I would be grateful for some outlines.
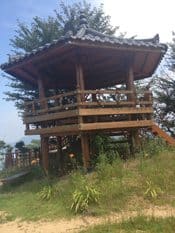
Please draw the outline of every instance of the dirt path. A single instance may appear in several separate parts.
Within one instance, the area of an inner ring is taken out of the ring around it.
[[[166,217],[174,216],[175,218],[175,208],[173,208],[168,206],[160,207],[156,207],[156,206],[151,208],[142,210],[143,211],[131,211],[119,213],[113,213],[107,216],[103,217],[76,217],[71,220],[61,220],[53,221],[49,222],[49,221],[27,222],[21,222],[18,220],[11,222],[0,224],[0,233],[54,233],[76,233],[83,229],[84,229],[90,226],[99,224],[107,222],[120,222],[129,218],[138,216],[139,215],[159,217],[165,218]]]

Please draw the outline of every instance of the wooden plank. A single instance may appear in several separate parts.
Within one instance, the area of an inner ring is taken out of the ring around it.
[[[39,97],[39,101],[40,101],[44,102],[45,100],[45,92],[44,87],[43,80],[39,77],[37,81],[38,81],[38,85]]]
[[[151,126],[153,125],[153,121],[151,120],[139,120],[135,121],[128,121],[112,122],[108,122],[92,123],[80,124],[80,129],[83,131],[95,130],[112,129],[130,128],[139,128]]]
[[[83,116],[87,116],[100,115],[110,115],[127,114],[138,114],[149,113],[153,113],[153,108],[151,107],[135,108],[131,107],[131,108],[101,108],[85,109],[79,109],[79,114]]]
[[[77,103],[73,104],[69,104],[61,106],[53,107],[47,109],[47,108],[40,110],[36,110],[34,114],[35,115],[37,116],[39,114],[45,114],[51,112],[53,112],[61,110],[65,110],[67,108],[72,108],[77,106]],[[23,115],[25,116],[29,116],[33,114],[29,112],[28,112],[27,112]]]
[[[152,126],[152,132],[158,134],[158,136],[163,138],[168,144],[173,145],[175,146],[175,139],[169,135],[164,131],[160,128],[159,127],[159,126],[154,123]]]
[[[119,102],[115,101],[117,102],[113,101],[114,102],[110,101],[112,102],[98,101],[96,102],[84,102],[80,103],[80,106],[102,106],[100,105],[105,106],[115,106],[113,107],[128,105],[135,105],[135,102],[133,101],[117,101]]]
[[[61,98],[75,95],[77,92],[75,91],[70,91],[72,92],[67,92],[60,94],[49,97],[46,97],[43,101],[54,100],[57,99]],[[41,101],[43,100],[36,99],[38,100],[30,101],[29,101],[24,104],[29,105],[31,105],[34,101],[34,103],[38,103],[43,102]]]
[[[76,110],[70,110],[62,112],[61,112],[49,114],[42,115],[42,116],[39,115],[31,117],[24,117],[24,124],[29,124],[39,122],[51,120],[61,119],[65,118],[76,117],[78,115],[78,111]]]
[[[78,124],[74,124],[70,125],[56,126],[55,127],[47,128],[32,129],[28,130],[25,131],[25,135],[53,135],[57,134],[57,136],[60,132],[60,134],[65,133],[68,135],[68,134],[72,134],[73,132],[77,132],[79,131],[79,127]]]
[[[86,90],[80,91],[80,93],[85,94],[128,94],[132,93],[132,90],[121,90],[115,89],[113,90]]]

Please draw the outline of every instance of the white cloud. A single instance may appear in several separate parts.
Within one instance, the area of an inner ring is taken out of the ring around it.
[[[161,0],[163,1],[157,0],[117,0],[103,0],[104,4],[104,8],[106,12],[111,16],[111,20],[114,25],[120,26],[120,30],[128,32],[128,36],[136,35],[140,38],[146,38],[151,37],[158,33],[160,34],[161,41],[166,42],[171,40],[171,33],[174,28],[175,31],[175,17],[174,13],[175,5],[175,0]]]

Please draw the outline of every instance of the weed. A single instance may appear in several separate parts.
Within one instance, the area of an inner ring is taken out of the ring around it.
[[[47,200],[47,201],[54,197],[55,197],[56,193],[56,191],[54,187],[50,185],[48,185],[44,187],[43,188],[38,194],[39,198],[42,200]]]
[[[71,207],[71,210],[75,213],[79,213],[87,211],[88,208],[90,204],[94,204],[99,202],[100,193],[93,187],[88,186],[90,185],[86,185],[83,189],[79,190],[75,190],[73,193],[73,199]]]
[[[154,184],[153,183],[151,180],[146,180],[146,191],[144,193],[145,196],[155,199],[157,198],[159,194],[163,193],[163,192],[160,187],[158,187]]]

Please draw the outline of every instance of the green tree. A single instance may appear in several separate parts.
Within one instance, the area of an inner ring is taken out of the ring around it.
[[[66,32],[70,31],[74,32],[78,29],[79,25],[79,20],[80,12],[84,11],[88,19],[89,26],[94,29],[98,30],[99,32],[106,33],[112,36],[119,28],[111,26],[110,21],[110,16],[105,14],[103,8],[102,4],[98,7],[93,6],[89,3],[85,1],[81,1],[68,5],[63,2],[59,2],[58,8],[54,11],[56,15],[50,16],[46,19],[39,18],[38,16],[34,17],[30,25],[18,21],[18,28],[15,32],[15,36],[10,40],[15,56],[25,52],[29,52],[33,49],[37,49],[38,47],[51,42],[55,39],[57,39],[61,36],[66,34]],[[13,77],[8,76],[10,80],[11,91],[6,92],[6,101],[14,101],[16,106],[18,110],[23,110],[24,106],[24,101],[28,100],[32,100],[38,98],[38,89],[34,88],[28,84],[20,81]],[[120,36],[124,36],[121,33]]]
[[[156,101],[155,108],[155,114],[156,120],[163,129],[171,134],[171,136],[175,137],[175,79],[171,77],[161,77],[163,78],[158,77],[156,83],[156,90],[154,90],[155,94],[155,103]]]
[[[31,143],[26,146],[28,149],[32,149],[38,151],[40,147],[40,140],[38,139],[34,139],[30,142]]]
[[[27,149],[25,145],[24,141],[20,140],[22,141],[20,141],[15,144],[15,148],[19,150],[20,152],[24,153],[28,150]]]
[[[4,153],[3,152],[6,147],[6,143],[2,140],[0,140],[0,153]]]
[[[172,37],[172,41],[169,45],[169,50],[166,56],[165,56],[163,68],[161,72],[161,77],[157,77],[155,81],[155,85],[153,89],[155,94],[155,116],[156,120],[160,126],[172,136],[175,137],[175,75],[174,77],[175,71],[175,34],[173,31]]]

